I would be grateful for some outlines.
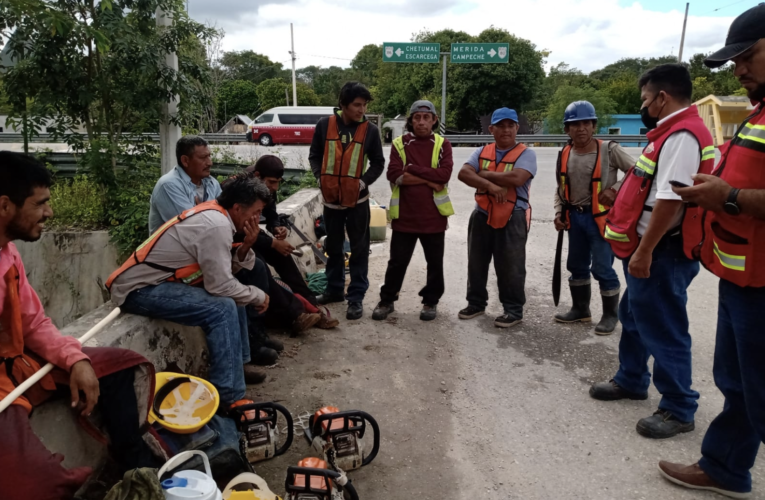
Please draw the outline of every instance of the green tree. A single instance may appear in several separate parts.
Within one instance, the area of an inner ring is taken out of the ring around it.
[[[677,57],[673,56],[662,56],[657,58],[624,58],[606,66],[602,69],[591,72],[589,77],[594,80],[599,80],[603,82],[620,77],[625,74],[632,75],[637,83],[640,76],[649,69],[658,65],[677,62]]]
[[[701,76],[693,79],[693,85],[692,102],[698,101],[698,100],[711,94],[715,94],[715,86],[714,81],[710,81],[710,79],[706,77]]]
[[[292,96],[292,90],[291,85],[277,78],[261,82],[257,87],[257,91],[259,108],[259,113],[274,107],[287,105],[286,96],[288,94],[291,102]],[[310,87],[303,83],[298,83],[296,87],[298,106],[317,106],[321,104],[319,98],[316,94]]]
[[[373,85],[375,81],[375,74],[382,63],[382,45],[368,44],[361,48],[354,58],[351,63],[351,67],[354,71],[354,75],[358,80],[367,85]]]
[[[616,113],[627,114],[633,114],[638,113],[642,105],[641,91],[638,87],[638,79],[627,73],[623,73],[615,76],[601,85],[601,90],[605,92],[616,104]]]
[[[230,80],[222,83],[216,98],[217,103],[216,108],[218,112],[219,119],[224,123],[233,116],[237,114],[243,114],[252,117],[259,107],[258,87],[250,81],[246,80]]]
[[[220,60],[220,63],[229,78],[233,80],[247,80],[257,85],[266,80],[277,78],[286,81],[291,81],[291,75],[289,71],[284,69],[282,63],[272,61],[266,56],[250,50],[237,52],[224,52]]]
[[[546,111],[545,116],[548,132],[554,134],[558,134],[563,133],[563,120],[565,108],[571,103],[575,101],[584,100],[589,101],[595,107],[598,117],[598,129],[606,128],[613,124],[612,114],[615,114],[616,108],[616,103],[603,91],[595,89],[591,87],[577,87],[569,85],[563,85],[557,89],[550,102]]]

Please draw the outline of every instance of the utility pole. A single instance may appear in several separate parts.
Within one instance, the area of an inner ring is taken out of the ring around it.
[[[447,70],[447,65],[448,53],[441,53],[443,56],[442,88],[442,99],[441,108],[440,127],[440,132],[442,135],[445,134],[446,130],[445,122],[446,118],[446,92]]]
[[[297,107],[298,103],[297,104],[296,87],[296,70],[295,65],[296,57],[294,47],[294,34],[293,25],[291,22],[290,26],[291,32],[291,45],[292,49],[290,52],[292,60],[292,77],[293,99],[293,106]]]
[[[162,116],[160,120],[160,140],[161,162],[161,174],[169,173],[176,165],[175,152],[176,143],[181,137],[181,127],[172,121],[177,117],[178,107],[178,96],[173,96],[170,101],[162,104],[161,109]],[[156,24],[161,31],[172,26],[172,17],[159,8],[156,9]],[[178,70],[178,59],[176,53],[166,53],[163,64],[167,69],[171,70],[177,74]]]
[[[686,30],[687,21],[689,9],[689,1],[686,5],[685,14],[683,25],[680,45],[678,57],[678,63],[682,63],[684,43]]]
[[[289,98],[288,87],[285,87],[285,92],[286,106],[289,106]]]

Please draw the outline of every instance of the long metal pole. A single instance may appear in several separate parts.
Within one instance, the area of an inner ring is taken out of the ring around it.
[[[290,26],[291,30],[291,45],[292,49],[290,53],[292,58],[292,76],[293,98],[293,106],[298,107],[296,92],[296,69],[295,64],[296,58],[294,46],[294,36],[293,25],[291,22]]]
[[[682,62],[683,56],[684,41],[685,39],[687,21],[688,17],[689,7],[689,1],[686,5],[685,14],[683,25],[680,45],[678,57],[678,63]]]
[[[442,98],[441,109],[440,128],[441,134],[445,134],[446,128],[445,124],[446,116],[446,92],[447,70],[447,60],[448,56],[444,54],[443,57],[442,85]]]
[[[172,121],[177,117],[178,111],[179,97],[176,95],[171,98],[169,102],[162,103],[161,108],[162,115],[160,121],[160,140],[161,162],[161,174],[169,173],[176,166],[175,150],[177,141],[181,138],[182,134],[181,127]],[[156,25],[161,29],[169,29],[172,25],[172,19],[171,14],[167,13],[160,8],[156,9]],[[164,61],[160,63],[176,74],[179,70],[177,53],[166,53],[164,56]]]

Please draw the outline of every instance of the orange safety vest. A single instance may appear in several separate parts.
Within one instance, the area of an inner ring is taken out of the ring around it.
[[[487,224],[496,229],[504,228],[512,216],[518,198],[516,188],[508,188],[506,202],[499,205],[494,198],[485,191],[476,190],[475,199],[479,207],[488,213],[488,219]],[[513,170],[514,164],[527,148],[524,144],[518,144],[506,153],[500,162],[496,163],[496,144],[492,143],[483,147],[479,156],[479,169],[494,172],[509,172]],[[523,201],[528,202],[526,198],[519,198]]]
[[[22,314],[19,285],[20,274],[17,267],[13,264],[4,276],[6,293],[0,318],[0,360],[2,364],[0,368],[0,400],[8,395],[19,385],[40,369],[41,365],[24,351],[24,343]],[[56,388],[53,378],[48,374],[12,403],[23,406],[27,411],[31,411],[33,406],[39,405],[47,399]]]
[[[605,232],[605,216],[609,213],[609,208],[599,203],[599,195],[602,191],[603,180],[602,179],[602,160],[604,154],[608,154],[607,147],[607,143],[601,140],[596,140],[598,145],[596,161],[595,167],[592,174],[591,184],[592,204],[592,214],[601,234]],[[569,205],[571,204],[570,193],[570,183],[567,168],[572,146],[567,144],[562,150],[560,159],[558,176],[560,189],[562,192],[562,197]]]
[[[123,265],[110,275],[105,285],[109,291],[115,279],[131,268],[138,265],[145,265],[172,274],[163,281],[179,282],[193,286],[201,284],[203,280],[203,273],[198,263],[191,264],[180,268],[172,268],[155,264],[147,261],[151,251],[166,231],[175,225],[199,213],[210,210],[214,210],[228,216],[228,212],[218,204],[216,200],[212,200],[200,204],[167,221],[144,242],[135,251],[123,264]]]
[[[364,145],[368,127],[368,121],[361,122],[357,128],[351,143],[345,149],[340,139],[337,113],[332,115],[329,119],[320,179],[321,189],[325,202],[350,208],[355,207],[359,199],[360,181],[365,169],[366,158],[364,154]]]
[[[703,230],[700,246],[700,258],[705,267],[717,276],[741,287],[765,287],[765,222],[745,214],[735,216],[722,212],[713,212],[705,211],[703,217]],[[743,123],[732,140],[721,147],[722,157],[718,167],[713,173],[735,188],[761,190],[765,189],[765,102],[761,102],[754,112]]]

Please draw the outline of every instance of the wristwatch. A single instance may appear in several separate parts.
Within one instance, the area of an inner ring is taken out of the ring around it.
[[[741,213],[741,209],[737,203],[737,197],[739,193],[740,189],[736,188],[732,188],[726,201],[723,207],[724,211],[728,214],[733,216],[737,216]]]

